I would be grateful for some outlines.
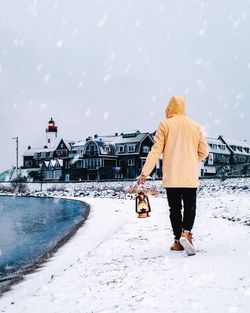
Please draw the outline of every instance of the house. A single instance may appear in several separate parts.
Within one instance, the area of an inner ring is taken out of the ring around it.
[[[71,177],[67,176],[68,179],[73,180],[97,180],[127,178],[134,178],[138,176],[145,161],[147,155],[153,143],[153,140],[149,133],[142,133],[138,130],[107,136],[102,136],[94,135],[94,137],[88,137],[85,142],[78,142],[73,145],[70,156],[72,158],[66,166],[68,173],[65,175],[71,175]]]
[[[29,146],[23,155],[23,169],[26,169],[33,174],[33,179],[42,179],[46,181],[62,180],[67,181],[78,181],[85,180],[96,181],[110,179],[134,179],[140,174],[148,154],[154,142],[155,133],[141,132],[138,130],[123,132],[118,134],[103,136],[95,135],[84,140],[76,142],[58,138],[58,129],[52,117],[46,130],[46,140],[44,148],[33,149]],[[207,137],[209,149],[209,157],[201,164],[201,176],[216,175],[250,174],[250,146],[244,141],[229,140],[220,135],[218,138]],[[161,157],[151,175],[154,178],[162,178],[162,157]]]
[[[70,159],[69,155],[71,151],[72,147],[75,142],[70,140],[58,139],[57,134],[57,127],[52,117],[48,124],[48,128],[45,130],[46,134],[46,145],[42,148],[37,148],[33,149],[29,146],[27,150],[23,153],[23,169],[36,169],[40,168],[43,173],[43,180],[54,180],[65,179],[65,175],[64,171],[66,162]]]
[[[227,147],[230,151],[230,174],[235,175],[244,174],[242,175],[250,174],[250,146],[244,139],[244,141],[228,139],[229,138],[224,138],[223,136],[219,136],[219,138]]]
[[[222,140],[216,138],[206,137],[207,141],[209,150],[209,154],[207,158],[204,162],[201,171],[201,175],[211,175],[220,174],[224,172],[225,170],[225,165],[229,165],[230,163],[230,157],[231,153],[227,146]]]

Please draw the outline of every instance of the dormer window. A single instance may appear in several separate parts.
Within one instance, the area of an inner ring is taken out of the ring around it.
[[[127,146],[128,150],[128,152],[132,153],[135,152],[136,146],[134,143],[133,145],[129,145]]]
[[[124,145],[120,145],[119,147],[118,145],[118,151],[119,153],[123,153],[125,149]]]
[[[105,146],[105,151],[109,153],[111,152],[109,151],[111,151],[109,146]]]
[[[224,150],[225,150],[225,145],[218,145],[219,149]]]
[[[242,147],[238,146],[238,149],[241,153],[242,151]]]

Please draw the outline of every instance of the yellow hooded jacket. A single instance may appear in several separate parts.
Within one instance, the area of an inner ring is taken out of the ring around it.
[[[151,173],[162,154],[163,154],[163,166],[162,164],[163,184],[164,187],[171,187],[196,188],[199,184],[199,177],[200,161],[205,159],[208,155],[208,148],[206,140],[204,136],[202,127],[196,122],[187,116],[186,112],[185,97],[175,96],[170,99],[170,100],[165,112],[166,114],[166,119],[160,122],[154,138],[154,143],[148,155],[142,170],[143,175],[147,176]]]

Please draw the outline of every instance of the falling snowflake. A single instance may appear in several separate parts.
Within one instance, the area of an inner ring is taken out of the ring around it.
[[[17,109],[17,108],[19,105],[16,101],[13,105],[13,109]]]
[[[149,117],[153,117],[154,115],[154,111],[153,110],[149,113]]]
[[[165,8],[165,6],[163,5],[160,6],[160,11],[162,12]]]
[[[48,106],[47,103],[41,103],[40,106],[41,111],[42,110],[46,110]]]
[[[200,30],[198,34],[200,37],[203,37],[205,33],[205,29],[203,28],[201,29]]]
[[[125,69],[124,68],[123,75],[124,75],[128,74],[132,66],[132,63],[130,62]]]
[[[105,120],[107,120],[109,116],[109,112],[105,112],[103,118]]]
[[[22,47],[24,45],[24,41],[22,39],[16,38],[15,38],[13,42],[13,45],[17,47]]]
[[[242,111],[240,114],[240,119],[244,119],[245,115]]]
[[[39,63],[36,68],[37,71],[40,71],[42,67],[41,63],[40,65]]]
[[[71,165],[74,165],[79,159],[79,155],[77,155],[70,161]]]
[[[198,81],[197,79],[197,85],[203,92],[205,90],[205,86],[200,78]]]
[[[53,8],[55,11],[58,9],[59,3],[57,2],[55,2]]]
[[[85,115],[86,117],[90,115],[91,114],[91,110],[89,109],[88,108],[85,112]]]
[[[111,75],[110,74],[106,74],[103,79],[104,84],[105,83],[109,80],[111,79]]]
[[[116,54],[113,52],[111,52],[110,55],[110,59],[113,60],[116,58]]]
[[[140,25],[140,21],[138,19],[135,25],[137,27],[141,26]]]
[[[242,93],[238,94],[236,98],[238,102],[239,101],[242,99],[243,95],[241,94]]]
[[[107,20],[107,16],[105,13],[102,18],[99,20],[98,24],[97,24],[99,28],[103,27]]]
[[[237,28],[239,25],[241,21],[242,20],[238,19],[233,23],[233,28]]]
[[[63,40],[59,39],[56,44],[57,48],[61,48],[63,44]]]
[[[47,75],[44,75],[43,79],[46,84],[50,79],[50,74],[45,74]]]
[[[203,59],[202,58],[198,58],[198,60],[197,58],[195,62],[197,66],[199,66],[203,63]]]

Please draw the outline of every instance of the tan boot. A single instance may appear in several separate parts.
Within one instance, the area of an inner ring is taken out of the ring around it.
[[[180,242],[180,241],[175,239],[175,241],[171,247],[170,248],[171,250],[176,251],[183,251],[184,249]]]
[[[181,244],[184,248],[187,254],[191,256],[196,254],[196,251],[193,245],[192,240],[192,233],[189,231],[185,231],[187,230],[183,231],[180,238],[180,242]]]
[[[181,237],[185,237],[189,242],[192,246],[193,245],[192,240],[192,233],[190,231],[184,230],[181,235]]]

